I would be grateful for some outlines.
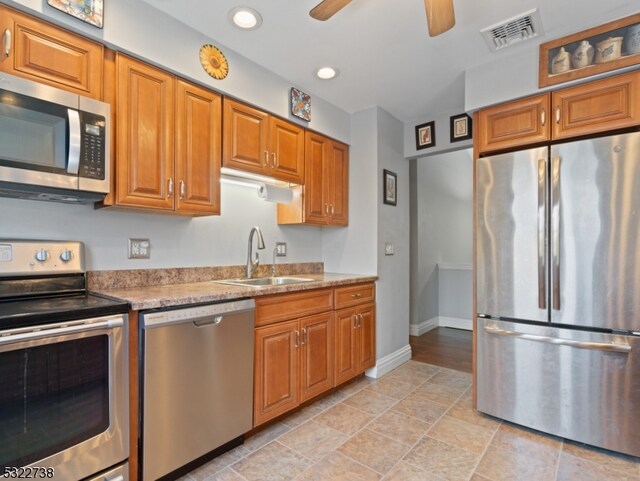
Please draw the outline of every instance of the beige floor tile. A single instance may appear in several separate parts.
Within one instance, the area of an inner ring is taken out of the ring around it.
[[[428,380],[431,382],[437,384],[441,384],[452,388],[459,389],[463,391],[471,386],[471,375],[469,374],[447,369],[442,369]]]
[[[417,442],[426,432],[432,426],[430,424],[397,412],[390,411],[375,419],[368,427],[369,429],[411,446]]]
[[[310,405],[298,411],[282,420],[282,423],[292,428],[296,427],[317,415],[321,413],[322,409],[313,405]]]
[[[346,396],[350,396],[378,382],[374,379],[369,378],[364,375],[356,380],[346,383],[339,390]]]
[[[398,402],[392,409],[392,411],[400,413],[417,418],[427,423],[434,424],[442,415],[447,410],[447,406],[428,400],[413,394],[411,394]]]
[[[637,476],[640,480],[640,458],[630,456],[570,441],[565,441],[562,448],[563,452],[571,455],[600,465],[608,469],[613,469],[631,476]],[[640,437],[640,432],[636,434]]]
[[[506,422],[504,422],[499,428],[491,443],[494,446],[513,452],[521,453],[547,463],[556,463],[562,447],[562,439]]]
[[[439,384],[427,381],[414,391],[415,394],[435,402],[449,406],[450,406],[459,399],[465,390],[465,388],[451,387],[443,384]]]
[[[427,375],[432,376],[439,372],[442,368],[425,363],[420,362],[416,361],[408,361],[404,366],[411,369],[415,370]]]
[[[241,475],[248,481],[287,481],[292,479],[303,472],[311,463],[308,459],[276,441],[274,441],[249,455],[232,465],[232,469]]]
[[[203,481],[208,478],[213,474],[236,462],[251,452],[243,445],[241,445],[215,458],[202,466],[191,472],[189,474],[193,481]]]
[[[470,481],[492,481],[490,479],[480,475],[476,474],[475,474],[471,477]]]
[[[269,426],[247,439],[245,441],[243,445],[247,450],[252,451],[259,449],[291,429],[290,427],[280,422],[278,422]]]
[[[346,435],[323,424],[313,421],[309,421],[278,438],[279,442],[314,461],[319,460],[349,439]]]
[[[372,420],[374,416],[362,412],[343,403],[340,403],[328,409],[314,418],[314,420],[332,428],[344,434],[351,435],[359,430]]]
[[[381,475],[339,453],[335,452],[330,454],[309,468],[295,480],[300,481],[376,481],[380,479]]]
[[[348,397],[342,390],[339,390],[327,395],[310,405],[321,410],[325,410],[330,408],[339,403]]]
[[[385,377],[373,384],[372,384],[366,388],[366,391],[374,392],[398,399],[402,398],[417,388],[414,384],[413,384]]]
[[[404,462],[400,462],[386,475],[383,477],[383,481],[442,481],[442,479],[417,467]]]
[[[602,481],[606,480],[617,481],[638,481],[640,478],[637,474],[623,471],[619,471],[613,468],[610,463],[602,464],[595,463],[581,457],[579,457],[563,452],[560,457],[557,477],[557,481]]]
[[[456,481],[465,480],[469,478],[478,459],[479,455],[426,436],[416,444],[416,445],[404,458],[405,461],[445,480],[450,481]]]
[[[380,434],[365,429],[353,436],[338,449],[339,452],[382,474],[388,472],[402,457],[408,451],[409,446],[392,440]]]
[[[405,382],[411,384],[415,386],[419,385],[433,377],[433,374],[424,373],[418,370],[414,369],[404,366],[402,366],[393,371],[382,378],[385,379],[392,379],[392,380]]]
[[[475,453],[482,454],[494,434],[495,430],[470,423],[445,415],[427,432],[429,436]]]
[[[363,390],[351,396],[342,402],[361,411],[374,415],[379,415],[393,406],[397,401],[397,399],[381,394],[366,390]]]
[[[207,479],[206,481],[245,481],[244,478],[230,468],[225,468]]]
[[[481,413],[472,408],[471,398],[467,398],[464,396],[456,402],[449,410],[446,414],[458,419],[483,426],[488,428],[497,429],[500,425],[502,421],[498,419]]]
[[[475,471],[476,473],[489,478],[495,481],[521,481],[525,480],[546,481],[553,481],[555,477],[557,462],[547,462],[536,457],[523,453],[510,451],[490,445]]]

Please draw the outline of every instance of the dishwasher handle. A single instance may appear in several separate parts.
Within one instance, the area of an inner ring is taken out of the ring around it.
[[[223,317],[230,314],[237,314],[248,311],[254,311],[256,302],[252,299],[246,299],[214,304],[203,304],[182,308],[145,312],[141,314],[141,327],[144,329],[151,329],[176,324],[192,323],[199,327],[214,324],[219,324]]]

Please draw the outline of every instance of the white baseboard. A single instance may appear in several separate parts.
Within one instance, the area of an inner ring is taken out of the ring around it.
[[[381,377],[396,368],[407,362],[411,359],[412,353],[410,345],[407,345],[402,348],[376,361],[376,365],[372,368],[365,371],[365,376],[376,379]]]
[[[470,319],[455,318],[442,316],[438,316],[430,319],[419,324],[410,324],[410,336],[419,336],[437,327],[449,327],[467,330],[472,330],[472,320]]]

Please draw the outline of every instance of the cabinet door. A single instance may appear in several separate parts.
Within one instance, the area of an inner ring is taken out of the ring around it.
[[[304,129],[292,123],[271,116],[269,122],[270,126],[269,145],[270,165],[270,175],[277,179],[298,184],[302,184],[304,180],[304,144],[305,140]]]
[[[321,314],[300,319],[301,344],[300,375],[300,402],[303,402],[333,387],[333,344],[334,340],[333,325],[333,312]]]
[[[359,373],[374,366],[376,361],[375,350],[376,345],[375,330],[375,303],[358,307],[358,332],[357,367],[358,374]]]
[[[556,91],[552,95],[552,103],[554,109],[553,138],[559,139],[630,127],[640,124],[640,71],[626,74]]]
[[[176,106],[176,174],[178,195],[176,210],[180,212],[199,214],[220,214],[220,187],[221,139],[221,96],[211,91],[180,80],[177,83]]]
[[[117,144],[116,195],[118,204],[168,210],[173,210],[175,185],[174,172],[174,80],[173,76],[163,71],[123,55],[119,55],[117,61],[118,80],[117,105],[118,118],[117,125]]]
[[[338,385],[356,376],[358,372],[356,353],[357,325],[356,314],[356,310],[352,308],[336,311],[335,316],[335,385]]]
[[[1,41],[3,53],[0,57],[0,70],[6,72],[97,99],[102,99],[103,46],[99,44],[19,12],[0,6],[0,30],[3,34]],[[9,35],[12,43],[6,42]]]
[[[348,149],[346,145],[332,141],[330,144],[330,162],[328,162],[328,171],[325,182],[328,193],[330,208],[329,206],[330,222],[333,225],[339,225],[344,226],[348,225],[348,212],[349,172]]]
[[[480,152],[494,151],[550,140],[550,130],[549,125],[551,121],[549,110],[549,94],[542,94],[536,96],[503,104],[488,108],[479,111],[478,146]]]
[[[268,175],[269,156],[267,143],[268,139],[268,114],[230,99],[224,99],[223,142],[223,166],[238,169],[257,174]]]
[[[262,328],[255,329],[254,409],[254,427],[294,408],[299,404],[298,389],[298,354],[300,338],[297,328],[299,321],[290,321]]]
[[[329,201],[328,196],[328,192],[325,188],[324,177],[328,169],[328,144],[330,140],[317,134],[310,132],[306,132],[305,147],[305,176],[303,197],[304,205],[304,223],[323,225],[328,223]]]

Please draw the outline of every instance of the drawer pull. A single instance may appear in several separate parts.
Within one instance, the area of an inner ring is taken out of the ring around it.
[[[359,292],[358,293],[352,294],[352,298],[359,298],[363,295]]]
[[[5,51],[5,57],[9,57],[9,56],[11,52],[12,44],[12,40],[11,31],[10,29],[6,29],[4,33]]]

